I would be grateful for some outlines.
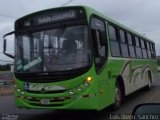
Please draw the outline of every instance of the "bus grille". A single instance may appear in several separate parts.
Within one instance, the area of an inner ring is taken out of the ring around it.
[[[62,90],[50,91],[44,91],[46,92],[42,91],[34,91],[28,90],[27,92],[31,93],[40,94],[53,94],[62,93],[66,92],[66,90]]]

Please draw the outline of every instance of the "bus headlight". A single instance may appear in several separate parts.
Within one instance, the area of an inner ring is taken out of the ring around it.
[[[84,82],[84,86],[86,87],[90,85],[89,84],[88,82]]]
[[[68,91],[69,95],[77,94],[85,89],[90,85],[92,81],[92,77],[87,77],[84,82],[75,88],[71,89]]]
[[[92,80],[92,76],[91,78],[90,76],[86,78],[86,82],[90,83]]]
[[[20,92],[22,90],[18,89],[17,88],[17,92]]]
[[[74,92],[70,90],[68,93],[71,95],[75,94],[74,93]]]
[[[76,89],[80,92],[83,90],[80,88]]]
[[[89,86],[89,85],[92,81],[92,77],[87,77],[84,83],[84,86]]]

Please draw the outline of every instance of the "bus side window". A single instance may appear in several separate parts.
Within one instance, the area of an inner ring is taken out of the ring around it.
[[[151,42],[150,44],[151,56],[151,58],[154,58],[154,55],[153,46]]]
[[[156,44],[152,43],[152,58],[156,58],[155,45]]]
[[[96,69],[97,72],[101,69],[105,62],[107,57],[106,45],[107,41],[106,38],[105,23],[102,21],[96,18],[92,18],[91,21],[91,26],[92,38],[94,50],[95,61]]]
[[[117,57],[121,56],[120,51],[120,47],[118,39],[117,30],[114,26],[110,25],[108,25],[109,34],[110,44],[112,56],[116,56]]]
[[[151,50],[150,43],[146,41],[146,46],[147,50],[148,58],[151,58]]]
[[[136,54],[137,58],[142,58],[142,52],[140,44],[140,40],[136,35],[135,40],[135,44],[136,48],[135,46],[136,50]]]
[[[140,39],[141,43],[142,52],[143,58],[147,58],[147,48],[146,50],[147,46],[146,48],[146,42],[142,39]]]
[[[133,58],[135,58],[136,54],[135,56],[135,49],[133,41],[133,38],[130,33],[127,33],[127,37],[129,48],[130,57]]]
[[[124,57],[129,57],[129,54],[128,45],[126,41],[125,32],[123,30],[119,30],[120,38],[121,43],[120,41],[120,43],[122,55]]]

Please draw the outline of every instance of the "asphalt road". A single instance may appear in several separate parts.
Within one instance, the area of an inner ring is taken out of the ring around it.
[[[131,95],[126,98],[126,102],[122,105],[120,109],[116,111],[114,111],[109,108],[99,112],[93,111],[56,111],[52,110],[26,109],[17,109],[14,105],[14,98],[12,95],[4,96],[0,96],[0,120],[8,115],[10,117],[17,117],[19,118],[14,120],[110,120],[111,116],[111,115],[120,114],[131,114],[133,109],[137,104],[144,103],[155,103],[159,102],[160,104],[160,79],[157,79],[152,85],[152,89],[149,91],[145,91],[144,89],[140,90],[135,93]]]

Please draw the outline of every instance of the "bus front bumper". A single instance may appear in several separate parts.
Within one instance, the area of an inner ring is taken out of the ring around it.
[[[30,97],[22,96],[15,96],[15,98],[16,106],[20,108],[43,109],[54,109],[52,110],[61,109],[68,109],[73,110],[71,109],[84,110],[98,110],[98,105],[97,98],[95,93],[89,93],[91,94],[84,93],[86,94],[70,96],[64,97],[60,97],[56,96],[56,97],[52,95],[46,97],[42,96],[34,96]],[[30,96],[31,96],[31,95],[27,95]]]

